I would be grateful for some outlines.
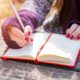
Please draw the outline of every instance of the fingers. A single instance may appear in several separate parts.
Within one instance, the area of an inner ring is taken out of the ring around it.
[[[80,32],[78,36],[77,35],[77,40],[80,40]]]
[[[23,38],[19,38],[9,31],[10,32],[8,32],[11,39],[12,40],[16,42],[19,42],[20,43],[26,39]]]
[[[74,39],[78,39],[78,37],[80,34],[80,26],[78,26],[78,28],[70,35],[73,36]]]
[[[30,36],[32,32],[32,27],[29,25],[28,24],[25,28],[25,31],[26,41],[30,43],[30,42],[34,41],[30,38]]]
[[[15,42],[19,45],[17,46],[23,47],[27,45],[28,43],[26,41],[26,40],[20,43],[18,42]]]
[[[15,41],[18,45],[18,46],[23,47],[28,43],[25,39],[20,38],[14,35],[14,34],[9,31],[10,32],[8,32],[11,39],[11,40]]]
[[[16,27],[12,27],[10,30],[11,33],[17,37],[23,39],[25,39],[25,36],[23,32],[17,28]]]
[[[79,40],[80,38],[80,26],[77,24],[73,24],[70,29],[69,28],[66,32],[66,37],[67,37],[71,39]]]
[[[24,30],[25,34],[27,33],[29,36],[32,32],[32,27],[29,25],[28,24],[25,28],[25,32]]]
[[[78,26],[78,24],[73,24],[66,32],[66,34],[70,34],[73,33]]]
[[[27,44],[33,41],[30,37],[31,32],[32,34],[32,30],[31,25],[30,27],[29,25],[25,27],[25,33],[22,32],[22,31],[15,27],[11,26],[9,26],[7,30],[8,30],[9,35],[11,39],[12,40],[16,42],[20,47],[23,47]]]

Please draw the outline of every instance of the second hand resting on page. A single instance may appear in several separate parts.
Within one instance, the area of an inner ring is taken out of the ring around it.
[[[32,33],[32,29],[31,26],[27,25],[25,28],[25,31],[23,32],[17,28],[12,26],[9,26],[7,29],[8,32],[11,39],[12,40],[16,42],[18,46],[23,47],[29,43],[30,42],[31,42],[30,34]]]
[[[80,40],[80,25],[79,25],[75,23],[73,24],[72,24],[70,28],[66,30],[66,37],[72,39],[76,40]]]

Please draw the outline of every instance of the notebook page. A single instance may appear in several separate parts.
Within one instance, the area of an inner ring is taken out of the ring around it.
[[[48,55],[53,55],[59,57],[60,59],[65,58],[70,58],[70,55],[72,58],[71,54],[72,54],[79,50],[80,46],[80,41],[71,40],[67,38],[64,37],[64,36],[57,34],[53,34],[53,35],[49,40],[48,42],[39,55],[39,56],[43,56],[43,54],[45,58],[47,54]],[[50,58],[49,58],[50,60],[52,59]]]
[[[19,58],[23,57],[21,58],[26,57],[28,56],[29,57],[33,56],[31,57],[36,58],[37,53],[42,45],[43,45],[47,38],[49,34],[47,33],[35,33],[31,36],[33,39],[33,43],[31,43],[20,49],[9,49],[4,56],[13,57],[18,57],[16,58],[21,57]]]
[[[33,48],[31,54],[34,58],[35,56],[35,54],[36,56],[38,52],[42,46],[46,41],[48,37],[50,34],[51,33],[36,33],[34,37],[33,46]]]
[[[13,58],[25,58],[29,57],[30,59],[34,58],[31,56],[32,44],[29,45],[25,46],[24,48],[18,49],[11,49],[9,48],[5,55],[4,56],[4,57]]]

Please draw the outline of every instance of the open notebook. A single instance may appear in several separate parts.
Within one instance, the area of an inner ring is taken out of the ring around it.
[[[63,35],[58,34],[46,33],[35,33],[30,36],[33,38],[33,43],[28,44],[28,45],[20,49],[11,49],[9,48],[4,54],[0,54],[0,56],[3,60],[3,58],[9,59],[22,60],[30,60],[35,62],[39,62],[51,64],[54,64],[62,66],[74,67],[75,66],[80,52],[79,53],[80,49],[80,41],[72,40],[71,40],[67,38]]]

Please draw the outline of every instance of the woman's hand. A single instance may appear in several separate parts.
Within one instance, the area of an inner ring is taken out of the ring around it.
[[[29,43],[31,39],[30,36],[31,32],[32,34],[32,30],[31,26],[27,25],[25,28],[25,31],[23,32],[17,28],[12,26],[9,26],[8,29],[7,29],[11,40],[15,41],[18,45],[18,46],[23,47]]]
[[[66,33],[66,37],[71,38],[69,39],[80,40],[80,25],[73,23],[75,24],[71,24],[73,25],[68,29],[67,29]]]

